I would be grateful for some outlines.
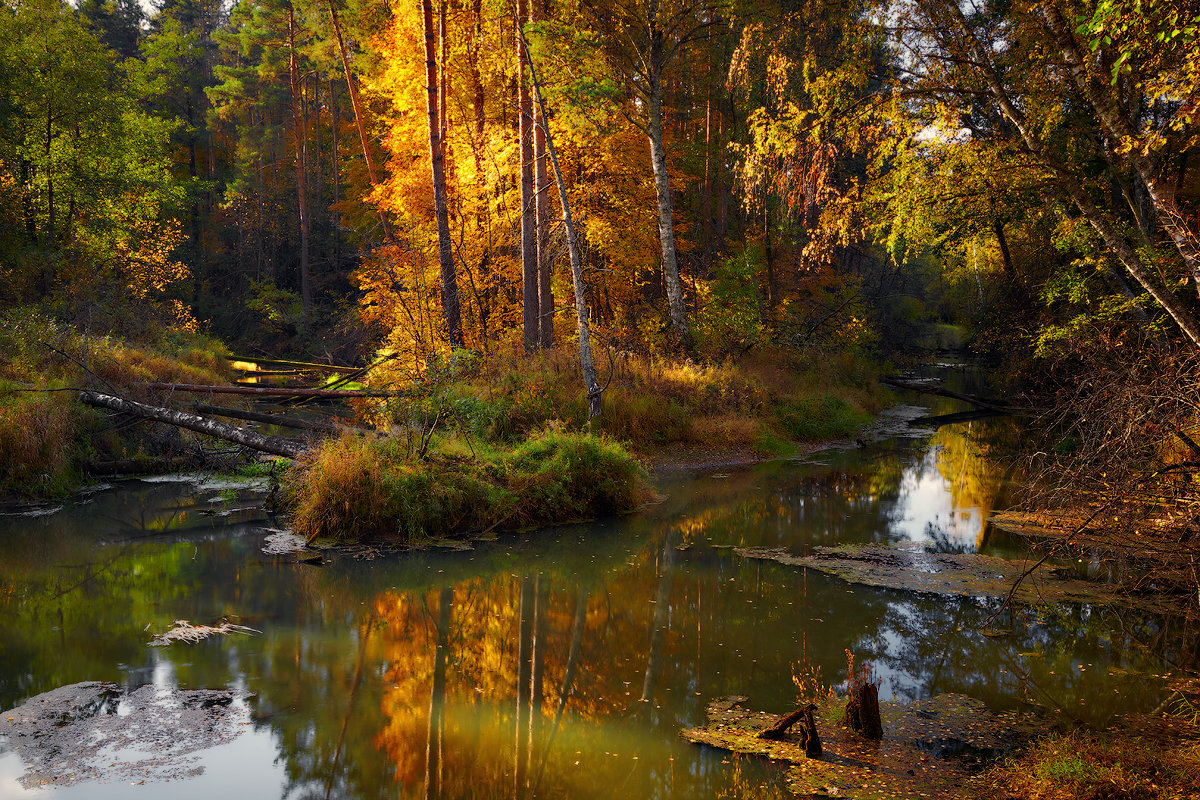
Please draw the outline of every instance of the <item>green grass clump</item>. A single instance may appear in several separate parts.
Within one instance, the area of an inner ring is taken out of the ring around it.
[[[631,511],[643,498],[645,473],[634,459],[617,444],[581,434],[543,433],[508,449],[488,448],[476,459],[440,452],[416,459],[396,440],[374,441],[352,437],[330,440],[301,461],[285,477],[285,495],[294,511],[293,530],[309,539],[356,541],[371,539],[409,543],[433,537],[455,536],[500,529],[515,529]]]
[[[837,395],[827,394],[803,398],[784,405],[778,408],[776,414],[780,426],[787,435],[796,440],[815,441],[846,437],[870,421],[870,416],[854,407],[845,399]]]
[[[999,798],[1018,796],[1046,800],[1183,800],[1200,796],[1200,747],[1197,743],[1195,727],[1175,720],[1146,718],[1139,731],[1119,727],[1105,731],[1078,731],[1063,735],[1053,734],[1039,740],[1022,756],[998,764],[984,776],[995,791],[985,796]]]

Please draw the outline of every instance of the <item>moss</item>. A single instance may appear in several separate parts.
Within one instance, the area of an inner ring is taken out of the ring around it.
[[[509,449],[483,448],[476,459],[440,452],[423,459],[413,458],[396,440],[372,441],[351,437],[328,441],[293,467],[284,480],[285,496],[295,513],[293,528],[309,540],[327,538],[345,541],[376,539],[412,543],[435,537],[459,536],[499,529],[514,529],[626,512],[636,507],[644,496],[645,472],[625,450],[613,442],[580,434],[543,433]]]

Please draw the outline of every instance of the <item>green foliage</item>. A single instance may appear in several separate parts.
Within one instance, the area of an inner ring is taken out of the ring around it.
[[[718,358],[730,353],[739,353],[756,344],[763,338],[762,304],[758,289],[760,276],[765,273],[765,253],[760,242],[749,243],[738,253],[722,260],[714,269],[714,276],[709,285],[710,296],[708,301],[696,316],[697,340],[701,350]]]
[[[297,293],[279,287],[268,281],[258,281],[250,279],[249,298],[246,302],[246,307],[257,314],[265,327],[279,331],[287,329],[295,330],[303,326],[304,312],[301,300]]]
[[[410,543],[433,537],[460,536],[500,529],[513,529],[630,511],[641,501],[645,474],[635,460],[617,444],[581,434],[541,433],[506,451],[492,452],[478,460],[438,453],[416,459],[397,440],[373,441],[350,437],[327,441],[286,475],[285,493],[295,511],[294,529],[309,539],[330,538],[345,541],[372,539]]]
[[[816,441],[846,437],[870,421],[869,415],[854,407],[842,397],[832,394],[802,398],[782,406],[776,412],[777,420],[784,431],[794,439],[804,441]]]
[[[768,429],[762,428],[755,435],[751,442],[751,446],[755,452],[764,455],[776,457],[784,457],[793,455],[797,451],[794,443],[782,438]]]

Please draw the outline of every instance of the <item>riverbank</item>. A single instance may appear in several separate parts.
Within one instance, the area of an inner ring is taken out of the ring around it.
[[[147,324],[138,339],[95,334],[58,322],[34,309],[11,309],[0,314],[0,383],[0,496],[46,497],[65,494],[87,483],[91,464],[101,473],[115,465],[150,471],[176,470],[196,465],[200,452],[194,439],[176,429],[130,425],[127,420],[98,413],[77,401],[79,390],[98,387],[140,400],[151,396],[139,384],[153,382],[226,383],[231,378],[226,349],[220,342],[197,334]]]

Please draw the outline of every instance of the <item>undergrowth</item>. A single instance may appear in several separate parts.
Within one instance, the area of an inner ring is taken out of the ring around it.
[[[36,496],[60,494],[79,484],[79,464],[87,458],[125,458],[136,454],[142,449],[141,429],[118,430],[101,415],[76,401],[76,389],[89,388],[154,402],[151,392],[138,384],[152,382],[175,383],[224,383],[228,379],[224,347],[213,340],[192,333],[145,327],[142,340],[134,342],[116,336],[91,334],[33,309],[23,308],[0,312],[0,388],[0,495],[13,493]]]
[[[366,539],[413,543],[430,538],[465,535],[585,519],[631,511],[646,497],[644,470],[622,447],[610,441],[582,434],[543,432],[513,447],[478,449],[476,458],[461,454],[448,447],[419,455],[404,446],[402,439],[372,440],[351,436],[329,440],[296,463],[283,482],[285,497],[294,511],[293,530],[310,540],[360,541]]]
[[[997,765],[985,777],[995,798],[1019,797],[1028,800],[1181,800],[1200,796],[1200,742],[1197,730],[1160,721],[1146,730],[1119,729],[1052,735],[1035,742],[1023,756]]]

